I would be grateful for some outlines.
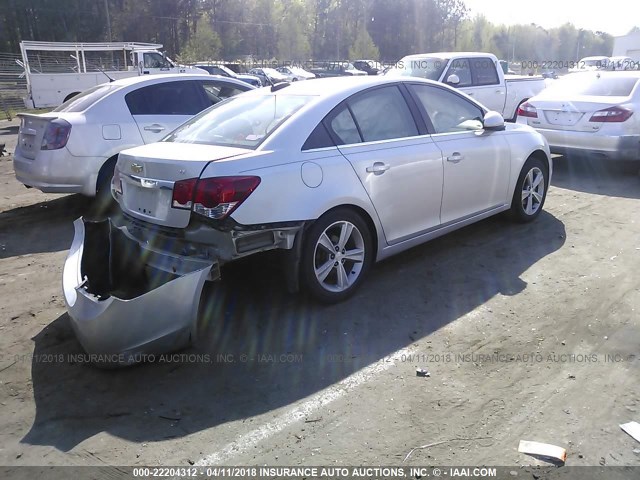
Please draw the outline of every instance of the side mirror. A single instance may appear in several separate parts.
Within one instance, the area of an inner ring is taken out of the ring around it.
[[[490,111],[485,114],[483,121],[483,125],[485,130],[505,130],[505,124],[504,119],[500,113],[494,111]]]
[[[456,74],[452,74],[447,78],[447,82],[446,83],[453,85],[457,85],[460,83],[460,79]]]

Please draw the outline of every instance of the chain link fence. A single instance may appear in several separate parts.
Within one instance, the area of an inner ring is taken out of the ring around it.
[[[0,116],[5,116],[8,120],[12,119],[16,112],[25,109],[23,98],[27,95],[27,86],[23,68],[15,60],[21,60],[21,56],[16,54],[4,53],[0,53]]]

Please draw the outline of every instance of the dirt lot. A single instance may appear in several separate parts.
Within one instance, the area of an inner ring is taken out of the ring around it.
[[[87,199],[77,196],[46,195],[23,187],[14,178],[10,156],[0,158],[0,465],[188,465],[195,462],[243,465],[399,465],[414,446],[443,442],[414,452],[404,465],[525,465],[540,461],[516,452],[521,439],[551,443],[568,449],[567,465],[640,465],[640,445],[618,427],[622,423],[640,420],[640,184],[636,167],[558,160],[545,212],[533,225],[514,225],[500,218],[491,219],[412,250],[377,266],[365,287],[351,301],[327,308],[286,293],[280,272],[267,260],[239,265],[225,272],[225,283],[207,289],[202,318],[207,328],[199,345],[178,355],[124,370],[103,371],[86,364],[68,321],[61,292],[61,269],[73,234],[72,221],[88,209]],[[18,123],[0,121],[0,140],[13,153]],[[429,378],[416,377],[416,366],[430,370]]]

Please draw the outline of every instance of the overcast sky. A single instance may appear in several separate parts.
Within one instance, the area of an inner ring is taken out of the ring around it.
[[[479,13],[484,14],[490,22],[501,24],[521,24],[534,23],[545,28],[557,27],[567,22],[573,23],[576,27],[596,31],[600,30],[616,36],[626,34],[635,26],[640,27],[640,0],[608,0],[604,1],[594,0],[464,0],[472,17]]]

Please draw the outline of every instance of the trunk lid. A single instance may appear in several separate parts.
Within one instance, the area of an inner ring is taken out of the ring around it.
[[[50,122],[58,117],[56,113],[46,114],[29,114],[19,113],[18,116],[21,120],[18,138],[17,149],[22,157],[33,160],[41,149],[42,141],[46,130]]]
[[[537,100],[530,102],[537,110],[538,114],[538,118],[528,118],[529,124],[534,127],[554,130],[588,132],[597,132],[601,127],[604,122],[591,122],[590,119],[595,112],[625,103],[628,97],[606,97],[606,99],[599,97],[580,97],[573,100],[566,100],[562,101],[554,100]]]
[[[144,221],[163,226],[175,228],[185,228],[190,221],[191,211],[171,207],[174,182],[199,177],[206,166],[211,162],[236,157],[253,151],[244,148],[161,142],[126,150],[120,153],[113,182],[120,182],[121,194],[115,196],[124,212]]]

